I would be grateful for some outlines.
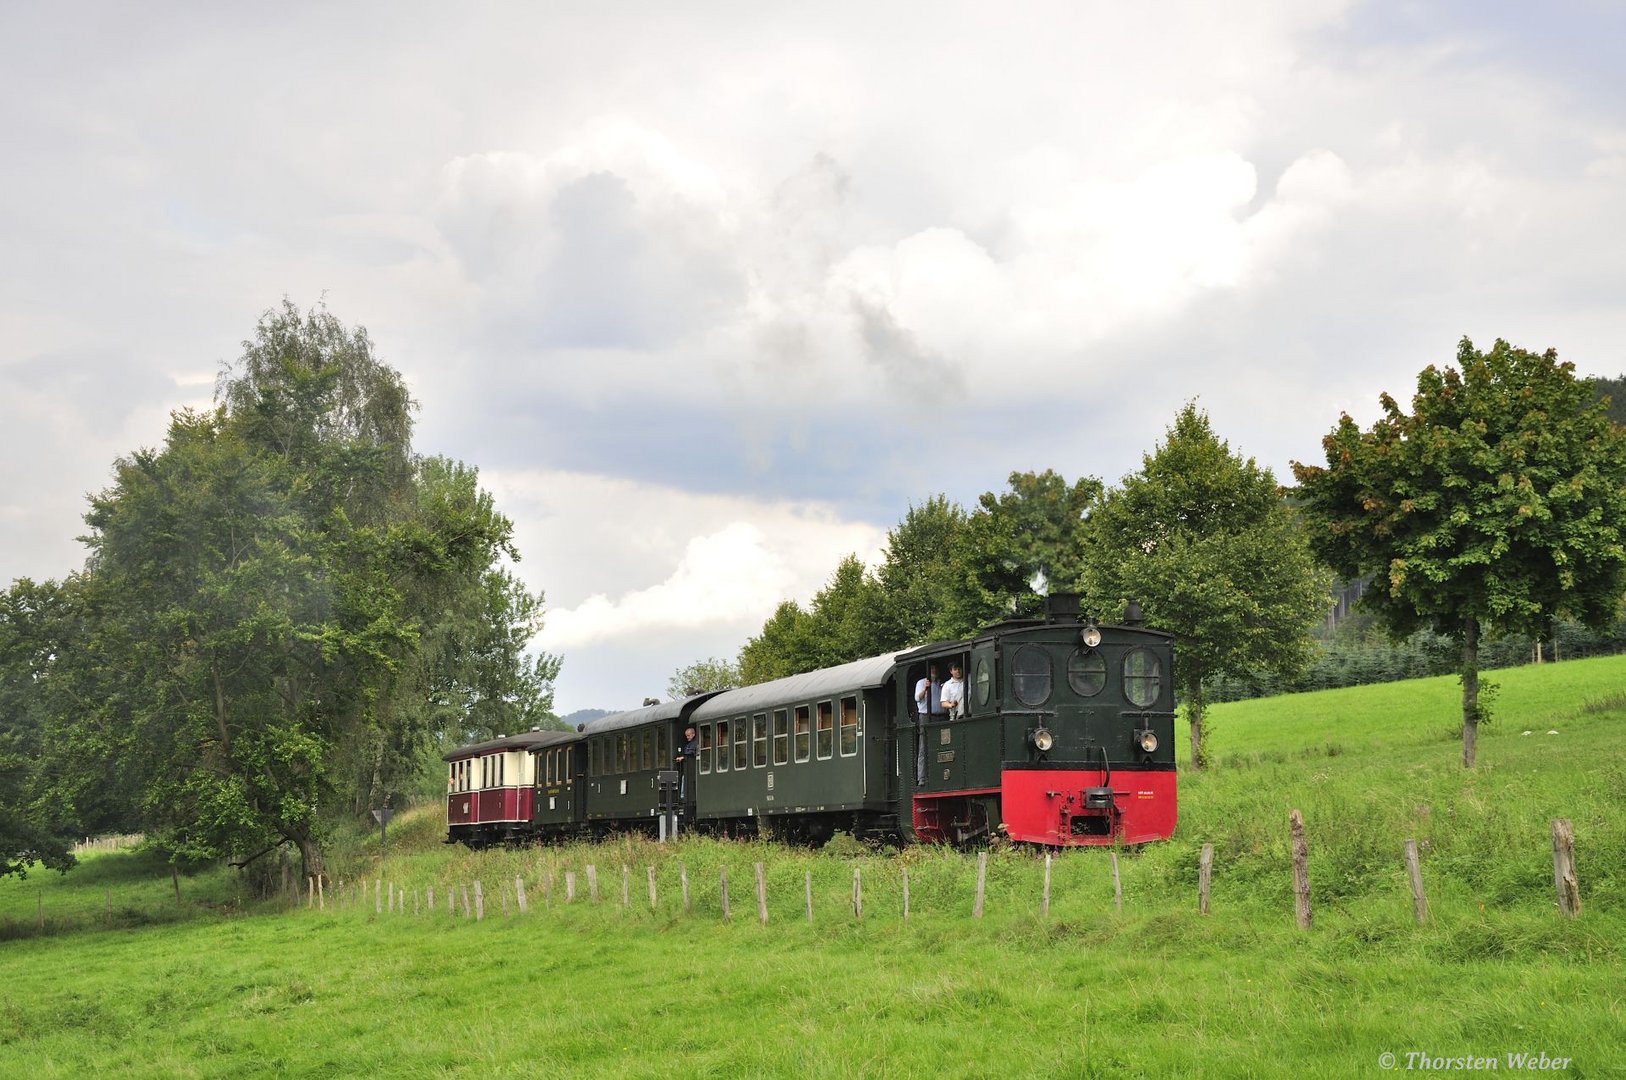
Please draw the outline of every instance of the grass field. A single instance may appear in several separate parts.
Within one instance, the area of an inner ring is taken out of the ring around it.
[[[71,873],[0,882],[0,1075],[69,1076],[112,1070],[133,1076],[368,1075],[1045,1077],[1446,1075],[1487,1057],[1508,1073],[1513,1053],[1568,1060],[1560,1076],[1626,1076],[1626,657],[1498,671],[1497,719],[1481,732],[1480,768],[1464,776],[1453,731],[1457,685],[1449,678],[1229,704],[1214,710],[1215,769],[1182,777],[1182,820],[1175,841],[1120,855],[1124,911],[1115,911],[1107,851],[1067,852],[1052,862],[1050,912],[1042,912],[1044,861],[1024,852],[990,853],[984,917],[972,917],[977,856],[925,849],[879,854],[841,839],[824,851],[695,840],[470,853],[442,847],[437,814],[418,811],[391,828],[388,859],[366,833],[340,838],[335,875],[409,889],[405,911],[375,913],[374,900],[320,911],[244,899],[231,870],[182,877],[179,906],[166,868],[138,854],[96,854]],[[1574,821],[1584,915],[1565,921],[1554,910],[1549,821]],[[1314,926],[1294,926],[1286,814],[1301,808],[1309,830]],[[1419,840],[1432,917],[1416,926],[1399,849],[1407,836]],[[485,920],[446,912],[446,889],[483,883]],[[1216,847],[1211,914],[1196,913],[1197,850]],[[765,865],[770,919],[757,922],[753,864]],[[727,869],[733,918],[723,920],[719,877]],[[524,878],[532,910],[518,914],[514,877]],[[863,918],[852,913],[853,871],[863,883]],[[565,872],[578,875],[576,903],[563,903]],[[587,898],[587,864],[597,867],[599,902]],[[692,885],[689,911],[679,899],[680,866]],[[651,910],[645,870],[654,868],[659,898]],[[911,917],[902,919],[903,872],[908,871]],[[812,875],[814,919],[803,908],[806,876]]]

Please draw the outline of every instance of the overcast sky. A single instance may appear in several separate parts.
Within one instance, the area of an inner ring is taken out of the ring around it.
[[[1616,2],[1412,2],[933,4],[37,4],[0,0],[0,578],[59,577],[81,566],[85,494],[106,487],[115,457],[162,441],[171,409],[210,404],[214,375],[283,295],[365,327],[420,400],[417,449],[471,462],[516,524],[525,580],[546,592],[550,615],[539,645],[564,656],[557,708],[635,706],[691,660],[733,655],[783,598],[808,599],[848,551],[872,558],[909,505],[940,491],[967,505],[1019,469],[1116,479],[1137,467],[1185,401],[1195,399],[1224,439],[1287,479],[1290,460],[1313,460],[1341,410],[1369,423],[1381,390],[1407,397],[1422,366],[1451,361],[1460,336],[1558,351],[1585,375],[1626,372],[1626,7]]]

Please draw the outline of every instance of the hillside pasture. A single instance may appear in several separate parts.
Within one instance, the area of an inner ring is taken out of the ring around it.
[[[977,855],[936,849],[873,851],[842,837],[823,851],[697,839],[664,846],[641,840],[476,852],[444,847],[440,811],[422,807],[392,824],[385,858],[376,832],[358,829],[339,838],[325,908],[251,899],[230,869],[183,876],[178,906],[166,866],[138,853],[95,854],[73,873],[0,881],[0,1072],[59,1077],[111,1070],[135,1076],[563,1074],[570,1076],[1352,1076],[1395,1070],[1431,1076],[1423,1061],[1528,1053],[1569,1060],[1559,1075],[1620,1077],[1626,1018],[1626,872],[1620,864],[1626,767],[1626,658],[1600,658],[1498,672],[1497,720],[1481,731],[1480,767],[1465,775],[1451,733],[1454,680],[1427,680],[1221,705],[1211,713],[1216,769],[1182,777],[1182,821],[1174,841],[1118,854],[1124,908],[1114,907],[1110,851],[1066,851],[1050,863],[1050,910],[1043,910],[1044,858],[1021,850],[989,853],[984,917],[973,917]],[[1553,816],[1574,821],[1584,913],[1571,921],[1555,911],[1549,830]],[[1294,926],[1286,813],[1297,807],[1308,822],[1314,925]],[[1418,839],[1431,917],[1416,924],[1399,849],[1407,837]],[[1210,915],[1196,913],[1197,851],[1216,848]],[[461,889],[481,881],[485,919],[463,914]],[[764,865],[768,921],[758,922],[753,867]],[[380,914],[374,882],[410,898]],[[720,875],[727,868],[731,912],[723,916]],[[520,914],[514,878],[524,880],[530,911]],[[854,871],[862,887],[862,917],[852,909]],[[563,898],[566,872],[578,878],[575,902]],[[587,895],[587,865],[598,877],[597,903]],[[690,880],[690,908],[681,905],[680,872]]]

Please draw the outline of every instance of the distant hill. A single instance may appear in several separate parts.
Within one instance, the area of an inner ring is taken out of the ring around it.
[[[574,730],[580,725],[610,714],[612,710],[588,708],[575,711],[561,718],[562,722],[570,730]]]
[[[1617,425],[1626,425],[1626,374],[1613,379],[1596,376],[1590,377],[1587,381],[1591,383],[1596,393],[1601,397],[1610,397],[1609,416]]]

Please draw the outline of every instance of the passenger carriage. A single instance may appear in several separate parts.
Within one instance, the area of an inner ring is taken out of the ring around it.
[[[448,842],[463,842],[473,846],[526,838],[532,833],[537,809],[539,752],[568,748],[579,740],[575,732],[533,730],[465,746],[443,756],[448,765],[447,817],[449,829]],[[562,797],[567,805],[574,805],[574,792],[568,782],[548,798],[556,808]]]

